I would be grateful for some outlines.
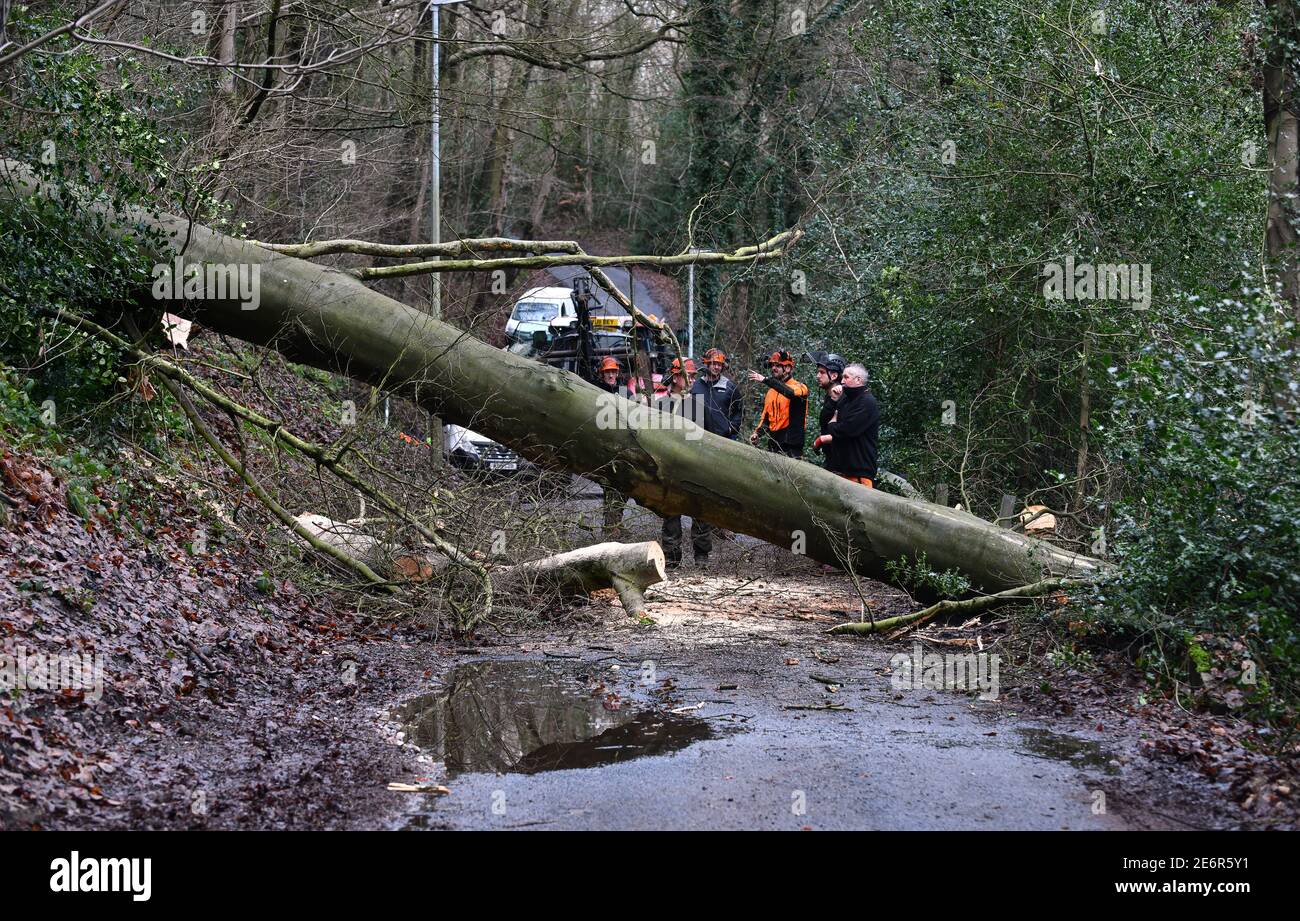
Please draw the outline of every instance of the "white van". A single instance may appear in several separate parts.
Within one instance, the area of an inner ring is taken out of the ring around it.
[[[507,322],[505,330],[507,342],[528,343],[532,341],[533,333],[539,331],[550,333],[553,327],[570,325],[576,321],[576,309],[572,297],[572,290],[564,287],[538,287],[529,290],[517,301]]]
[[[455,424],[446,424],[444,430],[446,455],[451,465],[472,472],[540,475],[540,468],[520,457],[517,453],[481,434]]]

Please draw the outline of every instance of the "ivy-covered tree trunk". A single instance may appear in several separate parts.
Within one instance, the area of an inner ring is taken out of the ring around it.
[[[693,228],[695,245],[709,247],[717,242],[717,212],[726,204],[717,200],[729,167],[727,135],[736,115],[729,104],[733,93],[731,74],[735,63],[728,42],[732,29],[728,0],[691,0],[687,42],[689,61],[683,80],[690,145],[690,165],[686,180],[686,207],[692,209],[699,205]],[[714,266],[698,270],[697,339],[706,343],[711,341],[721,299],[722,272]]]
[[[1263,107],[1269,154],[1269,200],[1267,226],[1267,249],[1280,275],[1282,294],[1291,306],[1296,319],[1300,320],[1300,188],[1298,184],[1298,159],[1300,155],[1300,14],[1293,0],[1268,0],[1263,89]]]

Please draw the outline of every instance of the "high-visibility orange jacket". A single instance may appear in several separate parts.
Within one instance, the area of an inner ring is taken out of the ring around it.
[[[770,439],[783,448],[802,450],[807,420],[809,390],[805,385],[793,379],[783,382],[769,376],[763,380],[768,389],[765,397],[763,410],[756,433],[761,439],[765,431]]]

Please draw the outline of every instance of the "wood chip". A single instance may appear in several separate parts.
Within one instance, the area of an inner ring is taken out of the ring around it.
[[[442,795],[447,795],[451,792],[448,787],[441,785],[424,785],[412,784],[401,782],[390,782],[387,786],[387,790],[395,792],[420,793]]]

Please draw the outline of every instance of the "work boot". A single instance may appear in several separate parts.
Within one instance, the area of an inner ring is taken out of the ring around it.
[[[694,559],[696,568],[701,569],[709,569],[709,559],[708,555],[696,555]]]
[[[680,567],[680,559],[670,558],[666,558],[665,564],[667,571],[677,571]]]

